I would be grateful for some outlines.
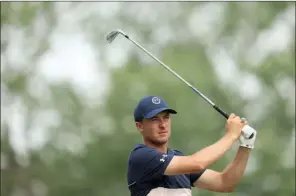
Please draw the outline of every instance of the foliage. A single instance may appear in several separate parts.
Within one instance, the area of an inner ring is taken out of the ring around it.
[[[252,53],[260,35],[271,28],[278,18],[293,8],[294,24],[291,28],[295,34],[295,4],[286,2],[268,3],[163,3],[145,3],[149,8],[145,9],[140,3],[96,3],[101,12],[96,12],[94,3],[38,2],[25,3],[15,2],[1,2],[1,115],[1,195],[6,196],[18,195],[29,196],[41,195],[58,196],[78,196],[83,195],[94,196],[129,195],[126,179],[127,158],[135,143],[142,143],[140,135],[135,128],[132,114],[137,101],[144,96],[153,94],[162,96],[179,113],[173,117],[172,126],[173,132],[170,142],[170,147],[181,150],[186,154],[191,154],[216,141],[223,135],[225,119],[180,81],[153,61],[148,60],[142,52],[120,39],[121,46],[128,54],[128,60],[121,66],[115,68],[108,64],[107,54],[112,45],[106,45],[103,35],[115,26],[122,26],[133,32],[136,38],[149,48],[158,48],[157,54],[164,62],[225,110],[248,118],[251,125],[258,130],[258,138],[245,175],[236,191],[230,195],[243,196],[247,195],[262,196],[289,196],[295,193],[295,163],[294,159],[295,147],[295,96],[295,37],[292,44],[269,53],[255,64],[250,61],[260,57]],[[43,57],[50,52],[53,34],[65,24],[60,18],[61,14],[78,17],[76,24],[72,24],[73,29],[80,29],[91,44],[102,63],[97,64],[108,73],[110,85],[104,97],[103,104],[94,104],[87,101],[83,94],[79,94],[76,87],[70,82],[51,83],[38,73],[38,66]],[[190,28],[186,26],[194,15],[201,17],[213,17],[212,24],[201,32],[187,32]],[[256,79],[260,92],[251,98],[242,93],[246,76],[251,76]],[[23,130],[22,138],[27,144],[21,152],[17,150],[12,141],[14,128]],[[46,129],[46,142],[36,148],[31,147],[31,135]],[[235,146],[225,157],[211,167],[220,171],[233,159],[236,148]],[[164,25],[173,30],[173,36],[162,34],[169,41],[155,40],[155,34],[166,31]],[[194,189],[193,196],[204,196],[221,195],[207,191]],[[232,73],[226,68],[229,64],[225,55],[233,60],[237,72]],[[104,15],[101,7],[109,8],[114,6],[114,16]],[[220,17],[214,17],[216,13],[197,15],[204,10],[220,10]],[[24,122],[16,128],[14,124],[20,123],[13,115],[20,115]],[[146,14],[158,16],[155,20],[142,17]],[[20,47],[18,56],[12,52],[16,46]],[[43,89],[41,94],[35,93],[39,87]],[[220,75],[225,75],[231,77],[227,81]],[[140,17],[131,17],[135,13]]]

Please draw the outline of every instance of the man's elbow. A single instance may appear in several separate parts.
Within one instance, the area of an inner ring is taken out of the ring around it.
[[[237,186],[232,186],[234,187],[228,187],[224,188],[219,192],[226,193],[231,193],[235,191],[236,187]]]
[[[218,187],[220,188],[216,187],[214,188],[206,188],[207,190],[219,193],[230,193],[234,192],[236,187]]]
[[[239,183],[240,182],[235,182],[231,179],[227,177],[228,176],[222,173],[220,174],[222,175],[220,175],[222,183],[221,182],[222,187],[221,185],[221,191],[219,192],[230,193],[234,192],[237,187]]]
[[[225,193],[230,193],[234,192],[237,186],[237,184],[230,186],[225,186],[221,188],[218,192]]]

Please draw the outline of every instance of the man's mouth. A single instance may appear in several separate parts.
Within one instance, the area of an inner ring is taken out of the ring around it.
[[[166,131],[161,131],[163,132],[159,132],[159,134],[165,134],[169,132]]]

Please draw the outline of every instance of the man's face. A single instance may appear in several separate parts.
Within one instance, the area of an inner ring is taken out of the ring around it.
[[[159,145],[167,143],[170,136],[171,130],[171,124],[170,113],[166,111],[160,113],[154,117],[150,119],[143,119],[142,122],[137,122],[136,125],[138,129],[142,134],[145,140],[149,140],[151,142],[157,145]]]

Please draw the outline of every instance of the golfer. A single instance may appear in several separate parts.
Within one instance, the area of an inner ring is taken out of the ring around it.
[[[143,144],[137,144],[129,155],[127,179],[131,196],[192,196],[191,187],[217,192],[233,192],[241,179],[245,170],[250,151],[254,146],[256,135],[251,139],[244,139],[241,135],[242,129],[248,122],[243,122],[240,117],[233,114],[230,115],[226,123],[226,131],[223,137],[215,143],[204,148],[191,155],[186,156],[180,151],[168,148],[168,143],[171,132],[171,120],[170,115],[178,113],[173,109],[169,108],[163,99],[158,96],[148,96],[140,100],[134,111],[134,118],[137,130],[142,134],[143,140]],[[235,158],[222,172],[215,171],[208,168],[222,157],[232,146],[238,140],[240,145]]]

